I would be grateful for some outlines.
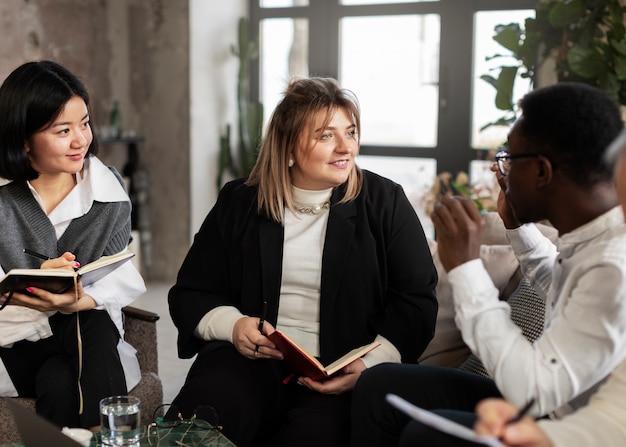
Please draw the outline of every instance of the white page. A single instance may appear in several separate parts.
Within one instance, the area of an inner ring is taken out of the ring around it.
[[[386,399],[389,403],[417,421],[443,432],[466,440],[483,444],[492,447],[505,447],[497,438],[489,436],[478,435],[472,430],[460,424],[414,405],[402,398],[394,394],[387,394]]]

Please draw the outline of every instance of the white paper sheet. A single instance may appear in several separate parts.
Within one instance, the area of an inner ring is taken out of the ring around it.
[[[386,399],[390,404],[402,411],[414,419],[422,423],[445,433],[455,436],[459,438],[493,447],[505,447],[497,438],[489,436],[478,435],[472,430],[462,425],[414,405],[402,398],[394,394],[387,394]]]

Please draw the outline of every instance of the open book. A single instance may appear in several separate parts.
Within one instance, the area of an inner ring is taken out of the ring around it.
[[[479,435],[471,429],[456,422],[414,405],[399,396],[390,393],[386,395],[387,402],[419,422],[455,437],[492,447],[505,447],[500,441],[494,437],[489,436]]]
[[[329,377],[338,372],[344,367],[380,345],[378,342],[373,342],[367,345],[354,349],[327,366],[322,365],[317,359],[285,334],[279,330],[277,330],[267,336],[277,347],[284,356],[283,360],[295,376],[299,376],[308,377],[314,380],[318,380]]]
[[[82,280],[82,284],[84,287],[92,284],[98,281],[122,265],[136,254],[126,251],[114,255],[104,256],[97,260],[87,264],[75,271],[64,269],[12,269],[3,276],[0,280],[0,294],[4,294],[12,291],[27,294],[26,287],[32,287],[40,288],[57,294],[66,292],[74,287],[74,281]]]

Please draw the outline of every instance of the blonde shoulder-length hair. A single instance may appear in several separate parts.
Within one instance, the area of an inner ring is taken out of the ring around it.
[[[311,77],[308,78],[295,78],[290,81],[282,99],[274,110],[259,150],[257,161],[247,181],[248,186],[257,186],[258,212],[277,222],[284,224],[284,207],[294,210],[289,163],[290,154],[303,136],[307,136],[314,131],[316,114],[321,111],[327,113],[323,128],[327,126],[336,110],[343,109],[356,125],[357,144],[360,142],[360,110],[357,98],[351,91],[341,88],[335,78]],[[344,203],[355,199],[361,191],[362,183],[362,172],[355,162],[345,184],[345,192],[339,203]]]

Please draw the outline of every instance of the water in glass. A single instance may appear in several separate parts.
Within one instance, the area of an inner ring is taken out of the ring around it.
[[[103,399],[100,404],[101,420],[101,437],[103,445],[118,446],[128,446],[139,445],[139,441],[141,433],[140,416],[140,400],[132,396],[116,396]]]

